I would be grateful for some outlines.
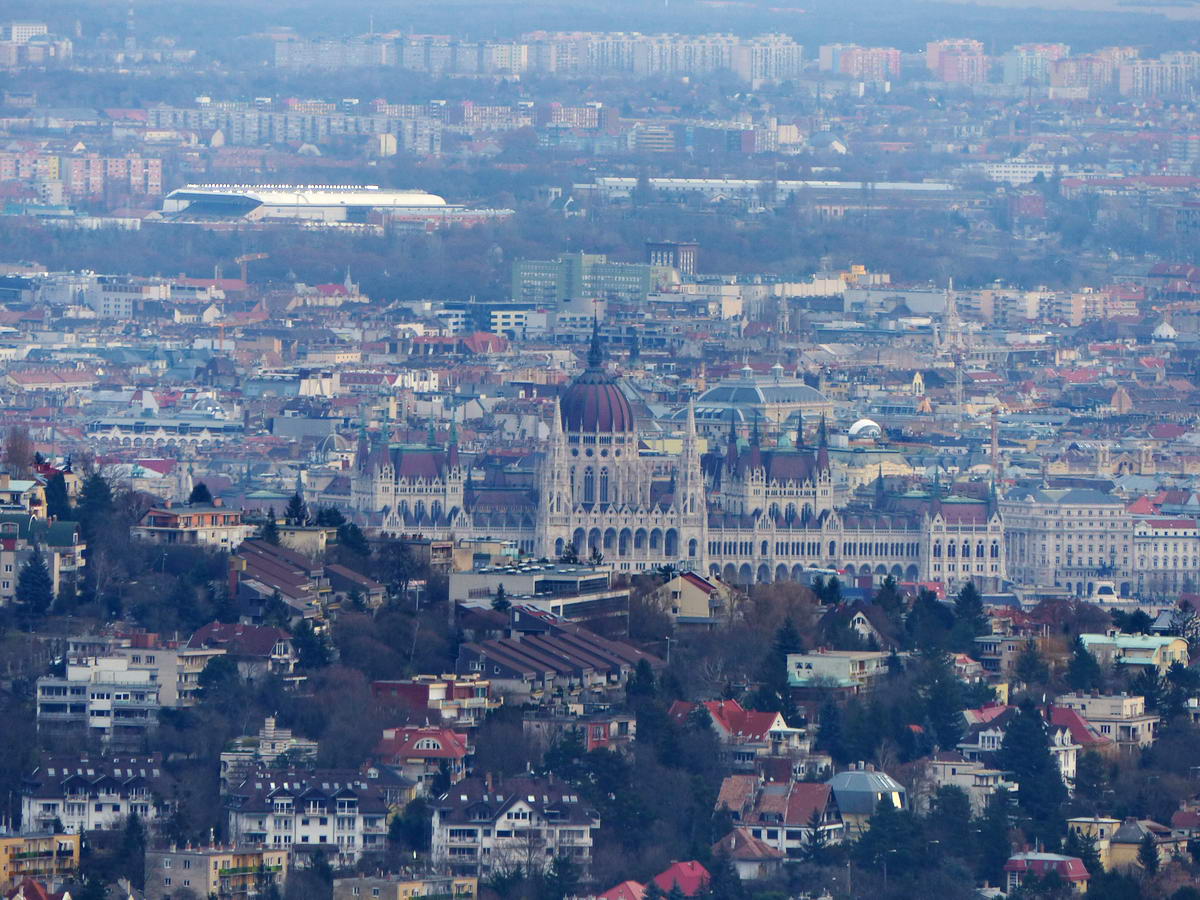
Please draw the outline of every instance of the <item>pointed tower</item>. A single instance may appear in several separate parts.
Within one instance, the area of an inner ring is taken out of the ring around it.
[[[830,460],[828,450],[828,441],[826,419],[822,414],[818,429],[818,439],[816,463],[817,463],[817,469],[821,472],[827,472],[830,467]]]
[[[460,464],[457,424],[453,419],[451,420],[447,452],[447,463],[450,468],[458,468]]]
[[[736,410],[731,407],[729,411],[729,430],[727,438],[726,457],[726,462],[731,471],[736,468],[738,456],[738,443],[739,439],[737,430],[736,417]]]
[[[538,510],[535,541],[536,552],[541,556],[550,558],[556,555],[555,541],[559,538],[569,541],[569,515],[573,505],[567,443],[567,438],[562,425],[562,410],[560,402],[556,397],[553,407],[548,445],[539,465],[538,474]]]
[[[882,511],[886,502],[886,486],[881,463],[878,468],[878,472],[874,487],[874,507],[876,511]]]
[[[681,556],[686,556],[697,571],[707,571],[707,505],[695,417],[694,401],[689,399],[681,454],[675,474],[675,506],[678,517],[679,551]]]

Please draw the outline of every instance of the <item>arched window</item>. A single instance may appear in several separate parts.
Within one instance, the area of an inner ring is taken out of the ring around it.
[[[583,480],[583,503],[593,503],[595,500],[595,473],[590,466],[585,468]]]
[[[994,540],[991,545],[990,555],[992,559],[997,559],[999,556],[999,542]]]
[[[935,541],[933,545],[933,553],[932,555],[936,558],[940,558],[942,555],[942,546],[940,541]]]
[[[600,470],[600,503],[608,503],[608,466]]]
[[[953,541],[949,541],[947,547],[947,555],[951,558],[955,558],[957,555],[957,544]]]

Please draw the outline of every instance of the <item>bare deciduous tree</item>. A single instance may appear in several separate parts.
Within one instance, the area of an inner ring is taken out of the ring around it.
[[[6,431],[3,450],[3,458],[9,473],[14,476],[22,478],[27,477],[30,473],[34,454],[33,443],[27,428],[23,426],[13,425]]]

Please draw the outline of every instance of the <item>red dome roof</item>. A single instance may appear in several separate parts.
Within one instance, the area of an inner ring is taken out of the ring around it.
[[[590,367],[571,384],[560,400],[561,419],[565,431],[598,433],[631,432],[635,430],[635,418],[629,400],[614,379],[601,369]]]

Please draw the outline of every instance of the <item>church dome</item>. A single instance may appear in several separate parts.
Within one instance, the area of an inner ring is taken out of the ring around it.
[[[563,428],[568,432],[605,433],[630,432],[635,431],[635,417],[629,400],[615,379],[604,370],[598,332],[594,329],[587,369],[573,381],[559,401]]]

